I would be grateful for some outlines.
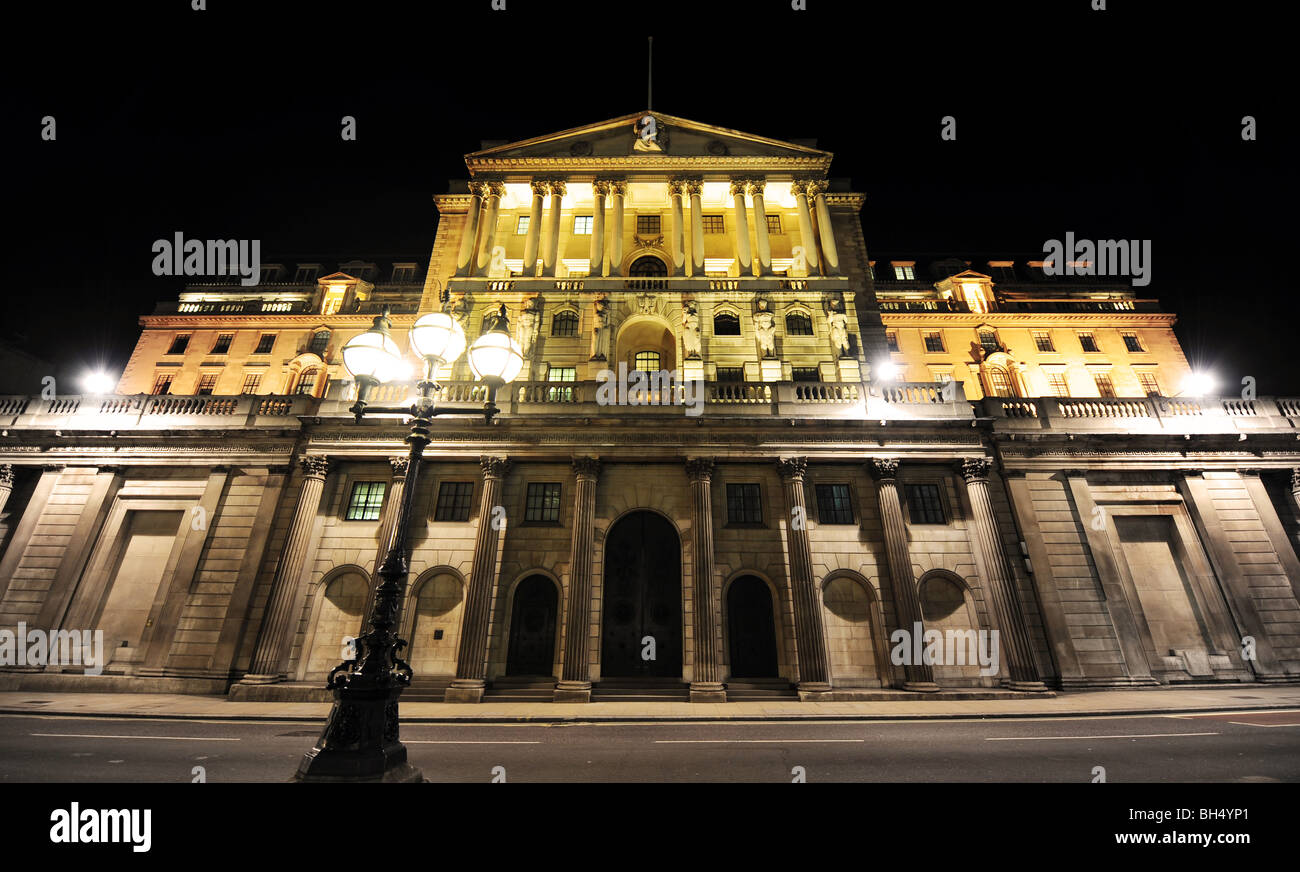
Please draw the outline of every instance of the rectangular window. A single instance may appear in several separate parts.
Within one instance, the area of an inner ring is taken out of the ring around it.
[[[717,375],[716,377],[718,382],[741,382],[744,380],[743,367],[725,367],[719,366],[717,369]]]
[[[294,391],[295,395],[315,395],[316,370],[314,368],[306,371],[300,376]]]
[[[703,215],[702,220],[703,232],[706,234],[725,234],[724,215]]]
[[[1121,334],[1128,352],[1137,353],[1146,352],[1136,332],[1128,331],[1122,331]]]
[[[215,388],[219,373],[204,373],[200,375],[195,391],[195,395],[211,395]]]
[[[1047,374],[1050,389],[1053,396],[1060,397],[1069,397],[1069,392],[1068,387],[1064,373],[1057,372]]]
[[[381,481],[360,481],[353,484],[345,516],[345,520],[378,520],[383,502],[386,489],[386,483]]]
[[[1078,332],[1077,334],[1082,350],[1085,352],[1095,353],[1100,351],[1092,332]]]
[[[1105,373],[1095,373],[1094,378],[1100,397],[1107,398],[1114,398],[1116,395],[1114,387],[1109,374]]]
[[[276,336],[275,334],[261,334],[257,345],[253,353],[256,354],[269,354],[273,348]]]
[[[1056,352],[1050,332],[1046,331],[1032,331],[1033,338],[1035,342],[1036,347],[1039,352]]]
[[[661,232],[661,216],[657,215],[638,215],[636,219],[636,233],[639,235],[659,235]]]
[[[392,283],[406,283],[414,281],[415,275],[415,268],[408,266],[394,266],[392,276]]]
[[[576,381],[576,367],[553,367],[548,368],[547,381],[554,382],[567,382],[571,383]],[[574,389],[571,385],[548,387],[548,402],[572,402]]]
[[[468,520],[470,514],[471,500],[474,486],[472,481],[445,481],[440,484],[435,510],[434,520],[440,522],[463,522]]]
[[[528,215],[518,216],[517,220],[515,232],[516,235],[527,235],[529,228],[531,216]]]
[[[997,352],[1002,349],[995,331],[980,330],[978,333],[979,342],[985,353],[990,354]]]
[[[904,488],[904,494],[908,507],[910,522],[914,524],[945,524],[946,521],[938,484],[906,484]]]
[[[315,333],[309,347],[310,352],[323,357],[329,345],[331,335],[329,331],[320,331]]]
[[[210,353],[214,355],[220,355],[228,353],[230,345],[235,335],[226,333],[224,334],[218,334],[217,338],[212,348]]]
[[[781,235],[783,232],[781,219],[781,215],[768,215],[766,218],[767,228],[770,235]]]
[[[850,503],[849,488],[847,484],[817,484],[815,488],[820,524],[850,524],[854,523],[852,508]]]
[[[573,231],[574,235],[591,235],[593,226],[593,216],[574,216],[574,227]]]
[[[167,373],[158,373],[151,393],[155,395],[166,394],[170,392],[170,387],[174,378],[174,374],[169,372]]]
[[[1137,376],[1142,387],[1147,396],[1161,396],[1161,390],[1158,382],[1155,373],[1147,370],[1137,370]]]
[[[792,367],[792,377],[794,382],[821,382],[819,367]]]
[[[560,483],[528,483],[526,493],[525,522],[544,523],[559,523],[560,497],[561,487]]]
[[[895,280],[904,281],[910,281],[915,280],[914,266],[896,266],[893,267]]]
[[[886,335],[888,350],[891,352],[899,352],[898,340],[896,331],[888,331]]]
[[[937,331],[923,333],[926,352],[934,353],[940,353],[945,351],[945,348],[942,333]]]
[[[170,354],[182,354],[186,351],[190,337],[190,334],[177,334],[174,338],[172,343],[167,353]]]
[[[296,268],[294,283],[299,284],[308,283],[314,281],[317,275],[318,267],[300,267]]]
[[[727,488],[727,519],[729,524],[743,524],[756,525],[763,524],[760,485],[755,483],[728,483]]]
[[[260,383],[261,373],[251,373],[245,375],[241,391],[242,394],[248,395],[257,393]]]

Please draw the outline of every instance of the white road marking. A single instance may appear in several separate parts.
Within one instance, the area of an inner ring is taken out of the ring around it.
[[[1019,741],[1042,740],[1080,740],[1103,739],[1125,739],[1194,736],[1207,736],[1222,735],[1217,732],[1187,732],[1185,733],[1150,734],[1106,735],[1080,736],[1036,736],[1014,737],[986,737],[986,741]]]
[[[201,741],[230,741],[234,742],[241,741],[240,738],[210,737],[148,736],[126,735],[84,734],[63,734],[41,733],[30,733],[29,736],[75,738],[129,739]]]
[[[501,745],[541,744],[540,741],[493,740],[425,740],[403,739],[402,744],[455,744],[459,745],[466,744]]]
[[[741,744],[748,743],[771,744],[804,743],[864,743],[866,739],[719,739],[717,740],[655,740],[654,744]]]
[[[1282,724],[1257,724],[1251,723],[1230,721],[1230,723],[1237,725],[1271,728],[1282,727],[1295,727],[1300,726],[1300,723]]]

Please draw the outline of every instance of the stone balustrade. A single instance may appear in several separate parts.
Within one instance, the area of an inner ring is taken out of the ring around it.
[[[0,396],[0,426],[8,428],[51,428],[81,430],[168,429],[204,427],[227,428],[246,426],[297,426],[297,416],[309,414],[319,401],[311,396],[247,395],[236,396],[115,395],[66,395],[45,399],[36,397]]]
[[[1139,398],[1007,398],[989,397],[974,404],[980,417],[992,419],[997,428],[1011,431],[1058,430],[1087,432],[1164,433],[1178,434],[1247,433],[1252,431],[1295,430],[1300,426],[1300,399],[1259,397],[1249,400],[1234,397],[1222,398],[1149,397]]]

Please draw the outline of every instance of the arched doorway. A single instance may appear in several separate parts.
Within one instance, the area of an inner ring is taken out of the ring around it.
[[[918,594],[925,629],[938,631],[946,640],[950,637],[962,647],[962,665],[942,661],[931,666],[936,681],[953,686],[977,686],[985,682],[980,675],[978,625],[967,597],[965,586],[942,570],[932,570],[918,581]]]
[[[667,277],[668,273],[667,266],[661,259],[652,255],[643,255],[632,262],[629,268],[629,277]]]
[[[682,672],[681,638],[682,630],[680,543],[675,529],[665,518],[651,511],[636,511],[625,516],[614,525],[605,539],[605,565],[602,616],[601,677],[680,677]],[[653,638],[654,660],[642,657],[647,648],[646,637]]]
[[[754,576],[743,576],[731,582],[727,595],[727,625],[730,674],[732,678],[779,678],[776,633],[771,594],[766,583]]]
[[[822,599],[825,610],[825,631],[833,687],[882,687],[882,669],[877,656],[878,645],[872,614],[874,595],[856,578],[841,575],[827,580],[822,589]]]
[[[449,676],[455,674],[463,603],[463,587],[459,578],[448,572],[440,572],[420,583],[414,605],[410,635],[411,643],[407,658],[416,677]]]
[[[533,675],[548,676],[553,674],[558,597],[554,583],[544,576],[536,575],[527,578],[516,587],[511,618],[506,675]]]
[[[354,637],[361,632],[362,614],[368,591],[368,579],[357,571],[346,571],[328,582],[318,606],[316,622],[304,680],[313,681],[325,678],[328,672],[343,661],[343,638],[350,636]]]

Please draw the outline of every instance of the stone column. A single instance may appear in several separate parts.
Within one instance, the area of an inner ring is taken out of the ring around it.
[[[998,532],[996,519],[989,493],[988,475],[991,463],[986,457],[962,461],[961,468],[972,510],[977,541],[987,576],[987,586],[1001,636],[999,648],[1007,658],[1008,678],[1005,683],[1010,689],[1024,691],[1046,691],[1046,687],[1037,674],[1028,632],[1009,571],[1006,553]]]
[[[792,185],[792,192],[795,196],[798,208],[801,244],[807,264],[807,271],[810,276],[818,269],[817,241],[813,232],[811,215],[809,209],[807,196],[809,184],[807,181],[797,180]]]
[[[484,479],[471,571],[463,612],[456,676],[445,692],[444,702],[476,703],[481,701],[485,687],[488,635],[491,613],[491,598],[496,570],[498,531],[493,527],[494,509],[501,504],[502,483],[510,465],[507,459],[499,457],[482,457],[481,462]]]
[[[1291,492],[1298,511],[1300,511],[1300,468],[1292,468]]]
[[[734,222],[735,249],[739,266],[739,273],[741,277],[747,277],[752,275],[752,260],[745,200],[745,191],[748,184],[743,180],[732,180],[730,188],[730,192],[733,197],[735,215]]]
[[[248,684],[267,684],[284,680],[287,656],[299,616],[295,612],[298,584],[302,574],[310,536],[319,507],[328,470],[328,458],[317,455],[305,455],[300,460],[304,478],[287,537],[277,565],[250,671],[241,681]]]
[[[590,615],[593,572],[595,493],[600,463],[593,457],[580,457],[571,462],[576,478],[575,506],[571,547],[570,576],[566,611],[562,679],[556,684],[554,702],[590,702],[592,685],[589,671],[590,649]]]
[[[536,276],[537,272],[536,262],[538,257],[543,210],[543,200],[547,190],[547,182],[535,180],[531,182],[532,196],[528,229],[525,244],[523,268],[522,272],[524,277],[531,278]]]
[[[409,460],[407,456],[389,457],[389,462],[393,473],[381,520],[377,551],[374,563],[376,572],[386,558],[391,545],[401,507]],[[373,607],[375,586],[371,585],[368,591],[366,602],[363,612],[363,632],[369,629],[369,620]],[[377,580],[378,575],[371,575]]]
[[[3,513],[7,501],[12,492],[14,483],[14,477],[12,465],[8,464],[0,464],[0,513]]]
[[[593,183],[593,219],[591,231],[589,265],[589,275],[593,277],[599,277],[603,275],[604,240],[605,228],[605,198],[609,191],[609,185],[607,181],[598,180]]]
[[[717,621],[713,598],[714,560],[713,523],[711,500],[711,477],[714,465],[710,458],[689,459],[686,465],[691,487],[692,509],[694,622],[693,639],[694,660],[690,696],[690,702],[726,702],[721,676]]]
[[[552,277],[556,275],[559,247],[559,239],[561,224],[561,216],[562,200],[567,191],[564,181],[554,180],[550,182],[551,202],[544,253],[543,276]]]
[[[831,689],[822,606],[816,581],[813,575],[811,550],[807,527],[808,512],[804,497],[805,458],[791,457],[778,460],[778,469],[783,482],[786,509],[789,516],[785,525],[791,573],[790,583],[793,595],[795,631],[799,669],[798,690],[802,700],[826,699]]]
[[[692,180],[687,183],[686,189],[690,197],[691,207],[691,229],[692,249],[691,254],[692,270],[691,275],[698,276],[705,276],[704,238],[702,219],[702,180]]]
[[[685,234],[683,204],[682,199],[686,182],[679,179],[670,181],[668,187],[672,208],[672,219],[670,248],[673,261],[672,276],[684,276],[686,271],[684,242]]]
[[[871,461],[869,468],[877,480],[879,503],[896,614],[897,625],[911,636],[919,631],[924,633],[924,625],[917,587],[907,542],[906,530],[897,489],[897,473],[899,460],[891,458],[878,458]],[[905,680],[901,689],[922,692],[934,692],[940,689],[933,679],[933,669],[928,663],[905,666]]]
[[[612,200],[612,215],[608,248],[609,276],[621,276],[624,234],[624,200],[626,192],[626,181],[619,180],[610,182],[610,189]]]
[[[456,277],[468,276],[472,270],[477,238],[477,233],[486,185],[480,182],[470,182],[469,187],[471,198],[457,256]]]
[[[771,250],[764,199],[765,180],[761,179],[749,180],[748,187],[753,203],[753,214],[755,225],[755,234],[757,246],[757,257],[760,277],[772,274],[771,263]]]
[[[830,276],[839,275],[838,256],[830,214],[826,199],[827,182],[819,180],[809,184],[809,193],[815,196],[815,205],[817,217],[817,224],[821,242],[824,274]]]
[[[478,252],[474,276],[484,276],[488,274],[496,235],[501,198],[504,193],[504,184],[498,181],[487,182],[488,197],[483,219],[483,225],[480,230]]]

